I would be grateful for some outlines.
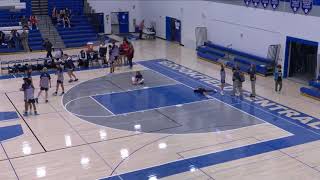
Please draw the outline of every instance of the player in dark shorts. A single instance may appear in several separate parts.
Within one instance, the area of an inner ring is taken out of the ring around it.
[[[73,82],[74,81],[78,81],[78,79],[75,75],[74,73],[75,67],[75,66],[71,57],[66,54],[64,54],[65,64],[65,68],[67,69],[69,77],[70,78],[69,83]]]
[[[56,73],[57,77],[57,81],[56,90],[54,94],[52,94],[56,96],[58,92],[59,88],[60,85],[62,90],[61,96],[62,95],[64,94],[64,86],[63,84],[64,80],[63,69],[59,64],[57,67],[57,71]]]
[[[30,115],[32,112],[32,106],[34,110],[34,115],[38,115],[35,103],[34,95],[34,91],[35,89],[33,85],[31,80],[27,78],[24,78],[24,83],[20,89],[22,91],[24,91],[24,95],[25,109],[24,116],[28,116],[28,109],[30,106]]]
[[[43,91],[45,91],[45,102],[48,103],[48,91],[50,87],[51,89],[51,77],[49,73],[48,74],[47,69],[45,66],[42,71],[43,71],[40,76],[40,90],[36,99],[35,99],[38,104],[38,99],[42,92]]]

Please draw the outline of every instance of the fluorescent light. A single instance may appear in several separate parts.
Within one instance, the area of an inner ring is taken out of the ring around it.
[[[166,149],[167,148],[167,144],[165,143],[161,143],[158,145],[159,149]]]
[[[122,160],[123,159],[127,158],[128,156],[129,158],[129,150],[127,149],[121,149],[120,152]]]
[[[99,133],[101,141],[102,140],[106,140],[107,138],[107,134],[106,130],[100,130]]]
[[[152,175],[150,176],[149,176],[148,180],[158,180],[157,177],[158,176]]]
[[[72,142],[71,137],[70,135],[65,135],[65,145],[68,147],[72,146]]]
[[[195,172],[197,169],[195,166],[190,166],[190,172]]]
[[[81,164],[83,168],[88,169],[89,167],[90,159],[87,157],[82,157],[80,161],[80,165]]]
[[[36,170],[36,174],[38,178],[41,178],[46,176],[46,167],[38,167]]]
[[[136,124],[135,126],[134,124],[134,128],[136,131],[140,131],[141,129],[141,125],[140,124]]]
[[[29,143],[30,142],[24,141],[22,145],[22,150],[23,154],[27,155],[31,154],[31,151],[32,149]]]

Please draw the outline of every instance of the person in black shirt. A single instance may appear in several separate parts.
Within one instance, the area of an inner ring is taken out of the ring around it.
[[[142,74],[141,75],[140,71],[137,71],[135,75],[135,76],[132,77],[132,84],[135,85],[139,85],[144,84],[144,80]]]
[[[104,64],[107,64],[106,56],[107,52],[107,46],[104,41],[102,42],[101,43],[99,47],[99,53],[100,57],[102,60]]]
[[[49,58],[50,56],[51,60],[53,58],[52,54],[52,50],[53,46],[51,42],[50,43],[49,39],[45,39],[45,42],[44,40],[43,46],[47,52],[47,53],[46,57]]]
[[[248,72],[250,76],[251,86],[252,91],[250,97],[254,98],[256,95],[255,87],[256,81],[256,66],[253,64],[252,63]]]
[[[78,79],[75,75],[74,72],[75,66],[71,57],[70,57],[66,54],[64,54],[65,66],[66,70],[67,68],[69,79],[70,77],[69,83],[74,82],[72,81],[78,81]],[[74,80],[73,79],[74,77]]]
[[[205,96],[209,95],[207,94],[211,92],[215,93],[218,91],[214,89],[213,90],[211,89],[206,89],[202,87],[197,87],[199,88],[194,89],[194,93],[197,93]]]

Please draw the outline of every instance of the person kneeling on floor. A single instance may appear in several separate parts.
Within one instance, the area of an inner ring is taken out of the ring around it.
[[[144,80],[142,74],[141,75],[140,71],[137,71],[135,75],[135,76],[132,77],[132,84],[135,85],[140,85],[144,84]]]

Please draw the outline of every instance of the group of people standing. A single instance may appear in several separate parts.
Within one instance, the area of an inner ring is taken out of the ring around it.
[[[32,68],[30,67],[26,70],[25,77],[24,76],[23,81],[24,81],[20,90],[24,92],[24,99],[25,105],[24,116],[27,116],[32,114],[32,108],[34,111],[34,115],[38,115],[36,105],[39,101],[38,100],[43,91],[45,92],[45,103],[48,103],[48,92],[52,85],[51,84],[51,77],[46,67],[43,68],[40,76],[39,89],[40,89],[36,97],[35,94],[35,87],[32,78]],[[72,59],[66,54],[64,54],[63,58],[63,62],[57,63],[56,66],[56,74],[57,78],[56,85],[56,89],[53,95],[57,97],[59,89],[61,88],[61,95],[65,94],[64,93],[64,70],[66,70],[69,77],[70,78],[69,83],[73,82],[74,81],[78,81],[78,79],[74,73],[75,67],[75,66]]]
[[[243,96],[243,90],[242,88],[245,81],[245,77],[244,72],[240,70],[239,66],[236,65],[236,66],[232,68],[232,83],[233,81],[232,88],[233,86],[231,96],[234,96],[239,95],[241,99]],[[255,99],[256,95],[256,82],[257,78],[256,73],[256,68],[255,64],[251,64],[251,65],[247,72],[249,76],[251,85],[251,92],[250,97]],[[280,93],[282,89],[282,74],[281,65],[278,65],[274,71],[275,89],[276,92]],[[221,95],[224,95],[224,89],[226,82],[226,73],[224,64],[221,64],[220,74],[221,80]]]
[[[108,63],[110,67],[110,73],[112,73],[116,70],[115,69],[116,66],[127,65],[131,68],[133,67],[134,49],[134,48],[131,42],[129,42],[125,37],[121,45],[119,46],[118,47],[114,41],[111,46],[110,44],[109,47],[109,59]]]
[[[0,31],[0,45],[7,46],[8,48],[12,48],[19,49],[23,48],[25,52],[33,51],[32,50],[29,46],[29,30],[32,29],[32,30],[37,29],[38,19],[36,18],[37,17],[33,15],[28,19],[24,16],[21,17],[20,22],[22,28],[22,32],[20,32],[16,29],[11,29],[10,33],[6,34],[2,31]]]

